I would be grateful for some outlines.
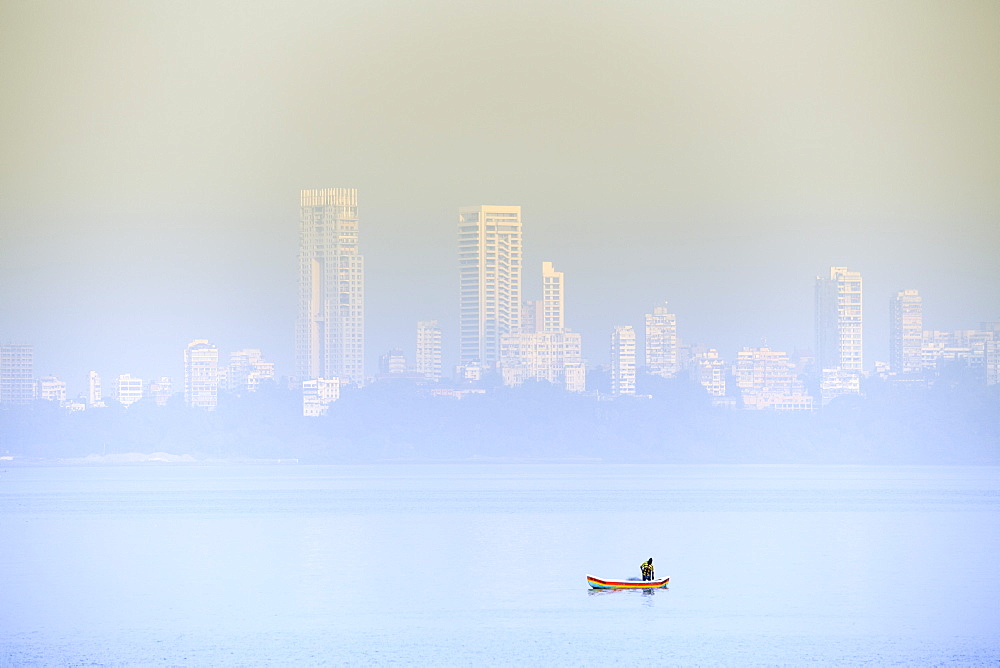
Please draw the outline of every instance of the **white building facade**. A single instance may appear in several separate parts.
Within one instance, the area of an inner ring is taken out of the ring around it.
[[[611,337],[611,366],[610,370],[611,390],[612,395],[634,395],[636,391],[636,335],[632,326],[616,326]]]
[[[301,379],[336,378],[361,385],[364,381],[364,262],[359,252],[357,190],[348,188],[315,189],[300,192],[300,230],[298,287],[299,297],[298,317],[296,323],[296,368]]]
[[[662,306],[655,307],[652,314],[645,314],[645,365],[648,373],[666,378],[674,377],[679,372],[679,349],[676,322],[676,315],[670,313],[665,301]]]
[[[417,322],[416,341],[415,372],[431,380],[440,380],[442,373],[442,331],[437,320],[425,320]]]
[[[823,404],[842,394],[858,392],[860,376],[863,370],[863,320],[862,279],[860,272],[849,271],[847,267],[831,267],[829,278],[816,277],[815,292],[816,358],[822,378],[821,385]]]
[[[32,345],[26,344],[8,344],[0,346],[0,405],[25,405],[34,401],[36,396],[36,386],[34,376],[34,349]]]
[[[188,405],[194,407],[200,407],[212,410],[217,406],[219,385],[218,350],[205,339],[192,341],[185,350],[184,355],[185,390],[185,400]]]
[[[922,299],[917,290],[903,290],[894,295],[890,301],[890,369],[894,374],[901,375],[920,374],[923,370],[922,350],[923,336]]]
[[[460,366],[479,365],[485,368],[495,368],[500,359],[502,336],[520,332],[522,239],[521,208],[517,206],[482,205],[460,208],[458,232],[459,240],[460,312]]]

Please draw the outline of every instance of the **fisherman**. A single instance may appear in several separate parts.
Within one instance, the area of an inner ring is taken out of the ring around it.
[[[650,581],[654,580],[654,572],[653,561],[651,557],[649,560],[642,563],[640,567],[643,581]]]

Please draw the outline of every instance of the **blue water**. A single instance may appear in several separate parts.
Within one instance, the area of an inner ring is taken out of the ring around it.
[[[929,664],[998,665],[1000,658],[1000,471],[994,467],[785,467],[538,465],[216,466],[151,464],[134,466],[10,467],[0,472],[0,665],[319,665],[357,664],[675,665]],[[591,591],[584,577],[637,578],[641,561],[653,556],[657,576],[671,576],[670,588],[653,591]]]

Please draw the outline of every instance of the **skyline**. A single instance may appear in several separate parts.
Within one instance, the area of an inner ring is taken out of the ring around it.
[[[833,297],[833,303],[827,294],[832,287],[834,290],[833,295],[837,294],[836,286],[839,280],[847,278],[848,291],[858,294],[858,301],[848,302],[855,305],[858,310],[853,319],[857,321],[861,321],[861,294],[865,291],[861,287],[861,273],[846,267],[829,267],[829,278],[819,275],[815,277],[812,311],[813,317],[812,345],[804,345],[785,349],[771,344],[763,336],[760,341],[744,343],[730,351],[721,350],[721,360],[735,369],[739,356],[743,351],[759,347],[780,349],[781,354],[795,354],[801,352],[819,355],[818,340],[830,326],[839,327],[834,323],[826,322],[827,315],[823,317],[825,325],[819,325],[820,313],[832,309],[836,312],[837,297]],[[300,194],[303,202],[309,201],[310,207],[303,204],[301,208],[299,271],[302,272],[303,262],[308,264],[312,246],[315,245],[316,226],[313,218],[318,215],[322,218],[332,220],[342,214],[323,214],[327,206],[319,201],[335,196],[339,198],[348,197],[349,228],[347,232],[351,237],[348,256],[356,263],[364,261],[364,254],[357,254],[356,248],[363,245],[358,243],[358,238],[364,239],[364,223],[358,223],[357,204],[358,195],[355,188],[327,188],[325,189],[301,190]],[[849,347],[854,349],[855,361],[848,366],[867,374],[873,372],[876,363],[888,363],[891,359],[891,348],[893,344],[891,328],[891,321],[894,316],[895,303],[900,294],[920,291],[911,288],[894,292],[891,298],[886,301],[886,310],[889,315],[883,331],[878,332],[878,345],[871,345],[871,333],[867,336],[862,335],[859,328],[850,335],[855,341]],[[616,344],[616,337],[623,328],[631,331],[633,340],[633,355],[641,352],[648,357],[652,353],[646,340],[645,332],[641,324],[644,320],[649,327],[650,318],[661,317],[667,313],[663,305],[655,305],[636,317],[627,324],[608,325],[604,338],[605,359],[592,360],[584,357],[583,361],[587,369],[602,367],[610,368],[614,363]],[[521,217],[521,207],[514,205],[479,205],[459,208],[457,256],[461,258],[468,255],[469,248],[479,248],[484,253],[486,241],[479,239],[470,247],[471,241],[463,239],[462,231],[466,229],[464,225],[469,212],[478,212],[501,211],[508,211],[507,215],[516,216],[516,231],[515,256],[520,259]],[[419,337],[417,332],[409,341],[403,344],[396,344],[372,356],[380,357],[394,350],[401,350],[410,366],[415,364]],[[452,369],[461,362],[460,346],[456,343],[453,350],[446,341],[441,347],[444,354],[443,359],[452,361],[444,365],[448,369]],[[883,348],[890,352],[885,357],[862,364],[856,358],[860,356],[858,350],[863,345],[864,349]],[[551,261],[541,262],[540,271],[532,271],[528,268],[527,276],[539,275],[538,284],[544,283],[553,271]],[[55,372],[42,374],[36,372],[36,377],[54,376],[67,383],[71,395],[79,394],[76,389],[78,379],[64,377]],[[351,284],[358,282],[363,284],[368,278],[360,264],[351,264]],[[331,377],[339,377],[329,373],[300,375],[296,373],[294,368],[289,368],[285,374],[279,369],[278,376],[295,376],[303,380],[322,376]],[[716,346],[698,341],[692,342],[677,334],[676,345],[695,346],[714,349]],[[558,277],[559,289],[558,309],[561,317],[564,306],[563,283],[564,272],[555,272]],[[983,320],[965,327],[946,326],[941,331],[947,332],[976,329],[989,321]],[[535,290],[538,294],[534,300],[524,300],[520,303],[526,308],[531,301],[541,305],[548,297],[548,290]],[[870,330],[871,297],[862,299],[867,303],[864,310],[865,331]],[[462,287],[466,281],[460,267],[459,274],[452,292],[463,293]],[[178,377],[159,372],[147,376],[137,375],[144,378],[152,378],[164,376],[175,379]],[[263,351],[268,359],[285,357],[284,351],[280,351],[276,354]],[[677,313],[670,313],[671,329],[676,330]],[[34,342],[16,341],[4,341],[3,343],[27,344],[35,347]],[[597,349],[598,345],[584,343],[583,349]],[[367,307],[361,296],[357,306],[363,310]],[[513,283],[518,284],[522,282],[520,269]],[[351,382],[357,380],[347,377],[340,377],[341,382]],[[376,376],[373,371],[366,374],[365,379],[372,379]],[[937,329],[924,326],[923,331],[932,332]],[[362,335],[360,346],[365,349],[365,337]],[[328,231],[336,231],[341,229],[334,224]],[[460,305],[465,303],[465,298],[455,299]],[[132,371],[125,370],[120,373],[138,375]],[[840,368],[840,362],[832,364],[834,368]],[[309,281],[303,284],[300,279],[300,291]],[[323,205],[316,207],[310,205],[318,202]],[[834,331],[832,337],[842,336]],[[610,349],[607,344],[608,339],[612,340]],[[421,321],[412,324],[419,328]],[[485,217],[480,223],[480,228],[486,221]],[[353,285],[350,291],[359,291]],[[637,369],[647,365],[636,364]],[[451,373],[445,372],[444,377],[449,377]],[[480,267],[476,270],[481,273],[484,268]],[[101,371],[102,375],[108,375],[106,371]],[[377,362],[371,368],[378,368]],[[463,262],[459,258],[455,264]],[[201,343],[209,343],[202,338]],[[225,346],[217,346],[221,351]],[[647,371],[655,375],[659,372]],[[304,298],[300,292],[300,301]],[[518,316],[522,315],[518,308]],[[306,301],[312,302],[312,297]],[[455,321],[461,321],[456,316]],[[652,342],[654,348],[658,345]],[[184,377],[185,372],[179,377]],[[88,374],[95,370],[91,369]],[[212,346],[216,348],[213,341]]]
[[[995,3],[786,5],[725,6],[581,3],[572,11],[552,3],[512,10],[492,3],[301,3],[282,8],[247,3],[238,14],[221,5],[128,5],[113,2],[71,6],[45,2],[0,7],[0,80],[8,92],[0,111],[0,339],[33,343],[40,376],[52,373],[73,384],[91,371],[180,378],[182,347],[203,337],[224,350],[258,348],[286,374],[293,370],[297,243],[296,193],[303,188],[350,187],[360,191],[361,254],[366,258],[367,368],[392,346],[411,351],[416,321],[439,320],[448,369],[458,342],[454,211],[477,202],[517,205],[524,211],[524,299],[540,298],[537,267],[549,260],[566,276],[567,325],[583,336],[583,357],[592,365],[606,359],[610,328],[632,324],[641,339],[643,314],[666,300],[676,315],[679,338],[718,349],[727,358],[764,338],[777,351],[813,348],[813,279],[832,266],[847,266],[865,276],[866,366],[887,358],[888,300],[900,290],[917,289],[923,298],[925,329],[966,329],[1000,316],[1000,53],[1000,8]],[[350,26],[328,40],[331,25]]]

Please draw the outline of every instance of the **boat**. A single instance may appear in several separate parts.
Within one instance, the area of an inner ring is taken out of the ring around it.
[[[587,580],[591,587],[595,589],[646,589],[666,587],[670,577],[661,579],[643,581],[641,580],[607,580],[588,575]]]

